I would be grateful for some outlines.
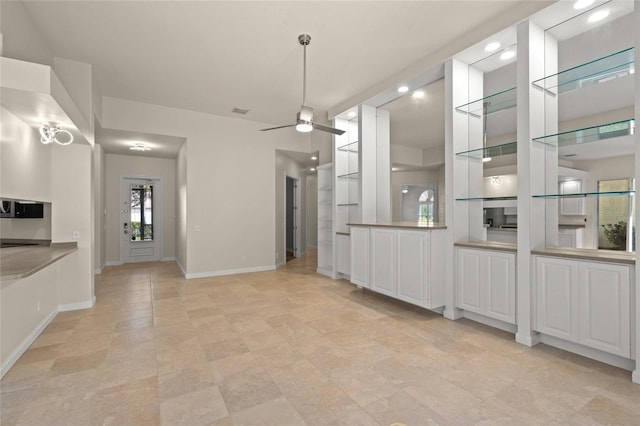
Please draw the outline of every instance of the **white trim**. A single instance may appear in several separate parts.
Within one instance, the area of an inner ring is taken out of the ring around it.
[[[187,274],[185,269],[177,258],[176,257],[175,261],[181,271],[183,276],[186,278],[187,278]]]
[[[592,359],[611,365],[630,371],[634,369],[635,362],[632,360],[582,345],[554,337],[549,335],[541,334],[541,342],[549,346],[554,347],[583,356]]]
[[[87,301],[68,304],[60,305],[58,307],[58,312],[62,312],[78,310],[91,308],[95,305],[96,301],[96,299],[94,295],[91,300]]]
[[[98,268],[94,270],[94,275],[98,275],[102,273],[106,265],[106,263],[105,263]]]
[[[163,262],[174,261],[176,261],[176,258],[174,257],[164,257],[160,260]]]
[[[635,383],[640,384],[640,370],[637,369],[632,372],[632,381]]]
[[[463,311],[463,317],[479,323],[511,333],[515,335],[517,330],[516,325],[492,318],[479,314],[467,311]]]
[[[56,308],[23,340],[7,359],[0,369],[0,378],[2,378],[19,359],[28,349],[55,317],[59,311],[59,308]]]
[[[123,265],[123,262],[119,261],[107,261],[105,265],[108,266],[119,266]]]
[[[278,263],[275,265],[275,269],[278,269],[286,265],[286,261],[281,261],[283,262]]]
[[[262,266],[247,268],[230,269],[226,270],[213,271],[197,273],[193,273],[185,274],[186,279],[211,277],[229,275],[247,273],[267,271],[276,270],[275,265],[270,265],[266,266]]]
[[[331,268],[326,268],[320,267],[315,271],[318,273],[333,279],[335,279],[334,275],[333,277],[333,272]]]

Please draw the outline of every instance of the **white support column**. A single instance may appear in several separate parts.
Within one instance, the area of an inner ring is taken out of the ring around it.
[[[555,40],[546,40],[544,31],[526,20],[517,26],[517,47],[518,51],[517,74],[517,154],[518,180],[518,209],[517,294],[516,305],[518,330],[516,336],[516,341],[527,346],[532,346],[540,342],[540,335],[534,331],[534,315],[535,279],[531,261],[531,249],[546,247],[545,235],[551,231],[542,232],[547,227],[554,227],[557,235],[557,202],[531,198],[534,194],[556,193],[548,187],[552,183],[557,187],[557,150],[540,143],[532,142],[533,138],[557,131],[557,100],[554,95],[547,93],[531,84],[534,80],[544,77],[550,69],[545,69],[545,43],[550,43],[549,48],[555,56]],[[553,215],[545,213],[555,211]],[[543,224],[541,218],[546,218]]]
[[[635,368],[632,374],[632,382],[640,384],[640,268],[637,266],[640,265],[640,251],[636,249],[635,282],[631,283],[635,288],[635,326],[630,328],[635,331],[635,355],[636,353]],[[637,71],[634,76],[635,100],[635,124],[640,123],[640,76]],[[634,136],[636,149],[635,156],[635,171],[636,181],[640,176],[640,152],[638,148],[640,140],[637,130]],[[636,3],[633,13],[634,28],[640,28],[640,9]],[[635,58],[638,58],[637,50],[640,45],[640,31],[634,31]],[[639,223],[640,215],[637,203],[637,196],[636,198],[636,216],[635,221],[637,225]],[[635,226],[636,242],[640,241],[640,226]]]
[[[378,222],[391,222],[391,172],[390,149],[390,116],[389,111],[383,109],[377,108],[376,113],[376,173],[377,177],[376,198],[376,218]]]
[[[448,212],[445,219],[447,228],[446,232],[445,259],[445,304],[444,317],[453,320],[462,318],[462,311],[456,308],[454,242],[467,240],[469,232],[469,207],[467,201],[456,201],[456,198],[466,197],[468,193],[469,172],[468,157],[457,157],[454,153],[468,150],[468,119],[466,114],[455,111],[455,107],[467,103],[469,98],[468,83],[468,66],[452,58],[445,63],[445,179],[448,188],[446,192],[445,203]]]
[[[377,166],[376,151],[377,147],[376,136],[377,127],[376,112],[376,108],[368,105],[359,105],[359,127],[358,132],[360,140],[359,164],[358,169],[360,174],[359,179],[359,207],[361,214],[360,220],[364,223],[376,223],[377,187]]]

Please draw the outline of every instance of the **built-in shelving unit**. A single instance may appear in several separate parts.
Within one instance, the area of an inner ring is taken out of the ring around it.
[[[574,145],[598,141],[630,135],[634,134],[635,124],[635,119],[629,119],[618,121],[595,126],[587,127],[563,132],[545,136],[534,138],[534,141],[556,146],[563,146]]]
[[[470,114],[477,117],[481,117],[485,114],[490,114],[507,109],[514,108],[517,104],[517,97],[516,88],[514,87],[476,100],[457,107],[456,108],[457,111]]]
[[[333,277],[333,178],[333,167],[332,163],[328,163],[317,167],[318,197],[318,215],[317,219],[318,227],[317,233],[318,251],[318,263],[317,272],[327,276]]]
[[[517,142],[514,141],[498,145],[490,146],[483,148],[460,152],[455,155],[479,159],[490,158],[513,154],[517,154]]]
[[[573,198],[594,197],[617,196],[624,196],[635,195],[635,190],[629,190],[627,191],[614,191],[592,192],[571,193],[559,194],[543,194],[533,195],[533,198]]]
[[[515,196],[493,197],[466,197],[456,198],[456,201],[500,201],[517,200],[517,196],[513,195]]]
[[[584,87],[592,86],[598,84],[610,81],[617,78],[633,74],[635,72],[634,57],[634,48],[633,47],[596,59],[549,76],[533,81],[533,85],[556,94],[560,94]]]

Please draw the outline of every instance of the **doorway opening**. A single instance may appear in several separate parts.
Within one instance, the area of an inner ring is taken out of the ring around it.
[[[285,216],[286,220],[285,233],[285,244],[286,260],[287,262],[298,256],[298,243],[299,237],[298,233],[299,227],[299,210],[298,206],[299,194],[299,184],[298,179],[289,176],[285,176]]]
[[[157,261],[161,260],[163,247],[162,223],[163,189],[161,178],[121,177],[121,224],[120,233],[121,259],[122,263]]]

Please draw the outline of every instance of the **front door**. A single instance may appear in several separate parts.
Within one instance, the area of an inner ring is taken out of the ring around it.
[[[123,178],[121,188],[122,197],[121,224],[121,258],[124,263],[132,262],[157,261],[161,259],[161,242],[160,211],[161,186],[159,180],[134,178]]]

